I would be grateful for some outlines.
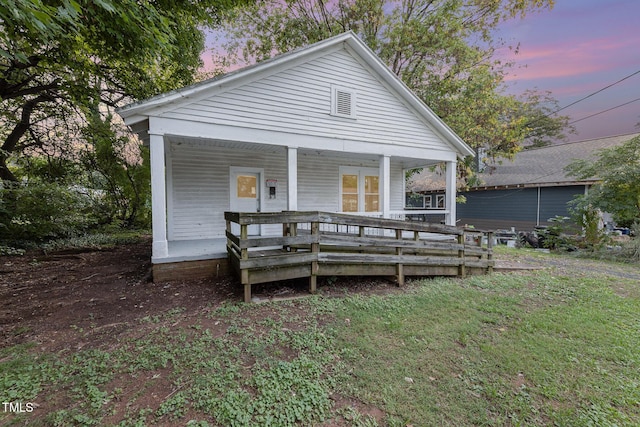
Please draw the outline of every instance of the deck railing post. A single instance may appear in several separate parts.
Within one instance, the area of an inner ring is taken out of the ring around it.
[[[248,227],[245,223],[240,226],[241,227],[241,231],[240,236],[241,241],[244,240],[248,238]],[[245,260],[248,259],[248,250],[246,247],[242,247],[244,248],[241,248],[241,259]]]
[[[244,300],[247,304],[251,302],[251,286],[248,269],[241,269],[241,282],[244,286]],[[241,231],[240,235],[241,241],[248,238],[248,224],[240,224]],[[241,260],[249,260],[248,252],[248,248],[241,248]]]
[[[396,271],[398,286],[403,286],[405,281],[403,263],[398,261],[396,265]],[[403,232],[401,229],[396,229],[396,237],[397,241],[402,240],[402,236]],[[403,256],[403,249],[399,244],[396,247],[396,255]]]
[[[297,236],[298,224],[299,223],[290,223],[290,236],[294,237]],[[297,248],[295,247],[289,247],[289,250],[292,252],[297,252]]]
[[[487,269],[487,273],[492,273],[493,271],[493,232],[488,230],[487,235],[487,265],[488,263]]]
[[[282,236],[285,237],[290,236],[290,224],[285,222],[283,222],[282,227]],[[283,250],[287,251],[289,250],[289,246],[287,245],[283,245]]]
[[[311,272],[309,286],[309,290],[312,294],[316,293],[317,285],[317,281],[318,265],[317,256],[320,250],[319,235],[319,222],[315,221],[311,223],[311,234],[313,237],[311,245],[311,252],[316,254],[316,256],[311,263]]]
[[[462,233],[457,236],[457,240],[460,247],[458,251],[458,255],[460,262],[458,269],[458,274],[461,278],[466,276],[465,255],[465,242],[466,238],[464,230]]]

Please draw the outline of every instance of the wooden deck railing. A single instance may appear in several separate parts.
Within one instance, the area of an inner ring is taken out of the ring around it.
[[[230,261],[244,286],[244,298],[247,303],[251,301],[251,284],[263,283],[309,276],[310,293],[316,292],[317,276],[361,275],[395,276],[398,285],[404,284],[405,276],[431,276],[479,274],[491,272],[493,267],[492,252],[492,233],[443,225],[324,212],[285,211],[274,213],[249,213],[225,212],[227,247]],[[255,225],[282,228],[282,235],[249,235],[250,227]]]

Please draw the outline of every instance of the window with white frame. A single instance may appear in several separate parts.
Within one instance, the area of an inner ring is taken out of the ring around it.
[[[356,119],[356,92],[352,89],[331,85],[331,114],[335,116]]]
[[[445,194],[437,194],[433,195],[423,195],[423,207],[426,209],[445,209]]]
[[[345,167],[340,167],[340,210],[343,212],[377,212],[380,210],[379,196],[379,169],[371,168]]]

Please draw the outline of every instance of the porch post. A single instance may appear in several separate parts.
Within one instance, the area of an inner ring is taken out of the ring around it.
[[[298,209],[297,198],[298,193],[297,184],[297,147],[287,147],[287,209],[290,211],[295,211]]]
[[[150,164],[151,180],[152,202],[152,234],[153,238],[152,251],[152,259],[164,258],[168,257],[167,226],[167,217],[165,157],[165,144],[163,135],[154,134],[150,134]]]
[[[446,183],[445,208],[449,211],[445,216],[445,223],[448,225],[456,225],[456,187],[457,161],[448,161],[446,164]]]
[[[379,190],[380,208],[383,218],[390,218],[390,188],[391,184],[390,171],[390,155],[381,155],[379,161]]]

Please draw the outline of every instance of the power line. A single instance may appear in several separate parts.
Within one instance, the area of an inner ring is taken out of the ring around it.
[[[525,123],[525,126],[530,126],[535,124],[559,112],[577,104],[618,84],[638,74],[640,74],[640,70],[638,70],[626,76],[621,79],[602,88],[592,93],[569,104],[544,115],[529,122]],[[583,120],[582,118],[577,121]],[[613,108],[618,108],[617,106]],[[574,122],[568,124],[576,123]]]
[[[639,70],[619,80],[600,89],[576,101],[558,109],[548,114],[547,117],[555,114],[578,103],[583,101],[616,85],[638,74],[640,74],[640,70]]]
[[[593,117],[613,110],[630,104],[635,102],[640,101],[640,98],[637,98],[633,100],[610,108],[590,115],[570,122],[568,123],[569,125],[588,119]]]

